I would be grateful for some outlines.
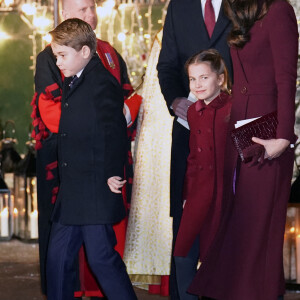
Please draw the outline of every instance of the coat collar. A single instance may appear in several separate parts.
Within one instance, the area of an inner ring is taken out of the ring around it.
[[[69,85],[72,80],[72,77],[65,78],[64,87],[67,91],[67,95],[66,98],[70,97],[70,96],[76,89],[84,79],[85,75],[91,71],[99,62],[101,63],[99,56],[96,53],[91,59],[84,69],[81,75],[75,83],[71,90],[69,87]]]
[[[223,92],[222,92],[220,94],[207,105],[203,100],[199,100],[195,103],[195,107],[196,111],[202,111],[207,108],[211,108],[216,110],[224,106],[227,102],[229,95]]]

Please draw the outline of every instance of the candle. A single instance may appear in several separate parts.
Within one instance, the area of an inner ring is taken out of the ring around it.
[[[9,222],[8,213],[8,209],[9,208],[5,207],[0,214],[1,216],[1,237],[8,237],[9,235]]]
[[[296,276],[297,280],[296,280],[298,284],[300,281],[300,234],[297,234],[296,239]]]
[[[14,219],[13,217],[14,227],[14,231],[13,231],[15,235],[18,235],[19,233],[19,213],[17,208],[14,208],[13,213]]]
[[[30,217],[30,235],[32,239],[37,239],[38,237],[38,214],[37,210],[33,210],[35,211],[31,212]]]

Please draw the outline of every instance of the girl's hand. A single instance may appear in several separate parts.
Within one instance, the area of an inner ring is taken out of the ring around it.
[[[261,145],[264,146],[265,150],[265,154],[264,156],[265,160],[267,157],[269,160],[279,157],[286,149],[290,144],[290,141],[285,139],[280,139],[282,138],[276,139],[265,140],[258,138],[254,137],[253,136],[252,141]]]
[[[115,193],[121,193],[121,191],[119,189],[123,187],[126,182],[126,180],[122,180],[122,178],[118,176],[112,176],[114,177],[110,177],[107,181],[107,183],[111,191]]]

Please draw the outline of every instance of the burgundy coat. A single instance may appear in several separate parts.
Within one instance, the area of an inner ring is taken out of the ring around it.
[[[240,162],[232,143],[228,137],[224,177],[224,196],[221,223],[213,245],[190,286],[189,291],[196,294],[220,300],[276,300],[278,296],[284,294],[284,282],[282,253],[287,204],[289,196],[293,165],[293,152],[290,147],[278,158],[271,160],[266,160],[260,165],[248,166]],[[247,118],[257,117],[278,109],[278,122],[277,137],[287,139],[295,143],[294,129],[295,111],[295,95],[297,68],[298,42],[297,22],[292,6],[285,1],[279,0],[273,3],[265,17],[255,23],[250,32],[251,40],[239,51],[231,49],[234,69],[233,105],[231,114],[230,131],[235,121]],[[237,170],[236,179],[236,195],[233,194],[232,184],[235,170]],[[241,62],[246,73],[242,71]]]
[[[185,178],[183,199],[186,201],[176,241],[174,252],[174,256],[186,256],[197,236],[200,236],[200,258],[203,258],[214,236],[219,223],[220,216],[223,185],[223,173],[225,146],[227,127],[230,116],[231,103],[229,94],[222,93],[207,105],[203,101],[199,100],[190,107],[188,111],[188,120],[190,128],[190,137],[189,144],[190,152],[187,162],[187,168]],[[201,230],[205,225],[205,231]]]

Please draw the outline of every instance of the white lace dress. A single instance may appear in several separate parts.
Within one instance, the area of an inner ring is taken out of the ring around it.
[[[147,275],[170,275],[170,266],[172,235],[172,219],[169,215],[169,189],[171,144],[172,118],[169,113],[158,82],[156,67],[161,46],[161,31],[154,42],[149,58],[143,85],[142,95],[144,99],[140,110],[135,150],[135,163],[131,206],[128,223],[124,257],[128,273],[137,275],[131,277],[133,283],[147,283],[149,284],[158,283],[156,277]]]

